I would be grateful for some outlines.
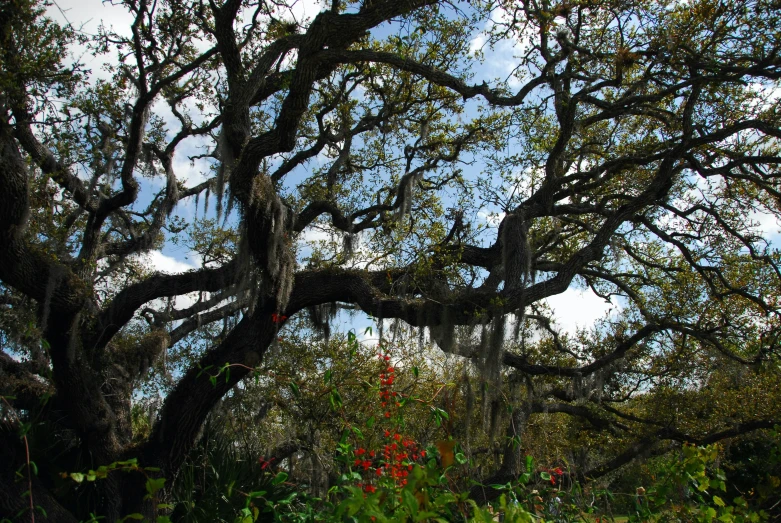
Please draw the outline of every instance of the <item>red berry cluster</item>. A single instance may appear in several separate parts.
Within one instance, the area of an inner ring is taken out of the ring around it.
[[[425,457],[426,453],[425,450],[420,449],[416,442],[409,438],[405,438],[397,432],[392,434],[388,429],[383,435],[391,441],[383,446],[383,459],[382,472],[379,468],[376,473],[379,475],[383,473],[392,479],[398,487],[403,486],[407,484],[407,476],[413,467],[412,462]]]
[[[390,389],[394,382],[395,368],[391,366],[389,362],[390,358],[389,354],[378,354],[379,359],[386,367],[380,374],[380,390],[379,394],[381,402],[381,407],[385,410],[384,414],[385,418],[390,418],[391,414],[389,406],[395,404],[396,408],[400,406],[395,400],[399,393]]]
[[[394,485],[399,488],[407,484],[407,477],[412,469],[414,461],[425,458],[426,454],[412,438],[403,436],[399,431],[398,422],[390,429],[384,429],[384,436],[386,440],[374,470],[374,474],[376,478],[386,477],[391,479]],[[379,375],[379,398],[384,418],[389,420],[396,419],[395,415],[402,404],[398,401],[399,393],[392,389],[395,379],[396,369],[392,366],[390,354],[386,351],[377,355],[382,365]],[[367,452],[365,448],[358,448],[353,451],[354,459],[353,465],[364,472],[369,471],[374,465],[376,454],[373,450]],[[368,493],[376,492],[376,487],[368,483],[357,485]]]
[[[264,470],[268,468],[273,464],[271,463],[277,459],[273,457],[272,456],[269,460],[265,460],[264,457],[259,457],[258,461],[261,466],[261,470]]]
[[[550,483],[553,485],[557,484],[556,483],[556,479],[557,477],[561,477],[563,474],[563,470],[559,467],[557,467],[552,469],[548,470],[548,472],[550,476]]]
[[[357,467],[362,467],[365,472],[372,466],[372,461],[363,457],[364,455],[369,458],[375,458],[375,451],[372,450],[368,452],[363,448],[357,448],[354,452],[355,457],[354,466]]]

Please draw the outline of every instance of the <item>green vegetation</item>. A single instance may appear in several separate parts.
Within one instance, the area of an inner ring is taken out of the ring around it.
[[[106,6],[117,22],[91,25],[61,2],[4,0],[0,13],[0,521],[227,521],[638,521],[757,522],[781,518],[781,299],[781,254],[777,248],[781,210],[781,12],[777,0],[119,0]]]

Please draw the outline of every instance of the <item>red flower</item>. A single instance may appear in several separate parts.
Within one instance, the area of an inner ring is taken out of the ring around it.
[[[365,449],[361,448],[357,448],[355,452],[356,455],[359,456],[365,453],[366,452]]]
[[[289,317],[275,313],[271,313],[272,322],[275,323],[281,323],[287,319]]]
[[[377,488],[372,485],[366,485],[364,489],[366,493],[375,493]],[[374,517],[372,517],[373,522],[374,521]]]
[[[261,466],[261,470],[264,470],[270,466],[271,464],[275,459],[273,456],[270,460],[266,460],[262,457],[261,456],[258,460],[258,461]]]

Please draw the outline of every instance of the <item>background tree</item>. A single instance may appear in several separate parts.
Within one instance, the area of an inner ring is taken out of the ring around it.
[[[485,390],[499,391],[508,371],[517,391],[497,479],[519,473],[519,431],[537,409],[556,410],[607,426],[630,422],[655,428],[602,466],[609,468],[630,460],[651,438],[711,440],[773,425],[779,419],[773,407],[715,420],[693,437],[683,419],[660,420],[653,400],[622,411],[614,401],[651,391],[693,408],[689,392],[713,383],[728,388],[755,375],[759,392],[774,381],[778,363],[778,254],[757,227],[756,216],[779,217],[779,11],[771,0],[728,1],[477,1],[456,3],[427,0],[330,1],[311,21],[292,21],[283,2],[122,1],[134,20],[127,34],[103,29],[92,39],[47,20],[36,1],[13,0],[0,6],[0,111],[0,274],[3,308],[2,392],[12,409],[61,433],[70,466],[96,466],[132,457],[174,479],[215,405],[263,360],[287,320],[314,307],[314,324],[323,324],[322,304],[356,307],[379,320],[398,319],[429,334],[441,349],[476,361]],[[622,312],[592,336],[562,341],[541,303],[577,283],[621,304]],[[181,368],[165,376],[167,391],[147,437],[133,439],[131,405],[135,389],[153,364],[169,358]],[[111,522],[128,513],[153,514],[139,474],[111,474],[101,485],[95,508]],[[182,274],[149,273],[138,256],[173,241],[189,242],[202,257],[202,267]],[[19,438],[5,430],[0,508],[12,513],[26,506],[13,472],[20,466]],[[481,46],[516,44],[511,73],[504,81],[473,82]],[[91,53],[117,56],[104,81],[65,60],[67,43],[83,38]],[[44,466],[31,491],[37,504],[64,514]],[[205,167],[207,180],[192,185],[177,175],[177,159],[185,156]],[[303,244],[314,227],[324,227],[344,240],[308,253]],[[190,200],[204,200],[204,220],[186,223],[178,214]],[[532,324],[546,333],[537,339],[524,336]],[[485,211],[496,213],[496,228],[479,218]],[[173,299],[195,295],[185,307]]]

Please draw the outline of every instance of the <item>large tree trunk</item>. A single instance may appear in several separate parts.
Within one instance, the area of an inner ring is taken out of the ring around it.
[[[470,488],[469,497],[481,505],[498,497],[502,492],[487,486],[491,484],[503,484],[516,479],[521,474],[522,448],[520,443],[529,415],[529,409],[528,405],[515,406],[511,415],[506,432],[501,464],[498,470],[487,478],[483,479],[481,483]]]

